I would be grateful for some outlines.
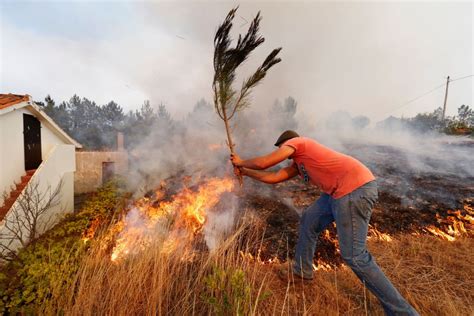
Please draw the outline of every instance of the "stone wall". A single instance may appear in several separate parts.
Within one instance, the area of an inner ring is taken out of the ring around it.
[[[76,170],[74,180],[74,193],[77,194],[91,192],[100,187],[103,183],[103,163],[113,163],[115,175],[124,175],[128,170],[128,155],[126,151],[105,152],[97,151],[92,152],[84,151],[76,151]]]

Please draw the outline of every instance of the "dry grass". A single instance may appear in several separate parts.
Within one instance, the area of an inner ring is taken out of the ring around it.
[[[110,262],[110,251],[101,242],[97,242],[84,262],[70,291],[54,299],[54,304],[45,304],[43,313],[61,313],[76,315],[195,315],[209,314],[228,315],[299,315],[367,315],[382,315],[383,311],[375,298],[362,285],[350,270],[344,266],[328,271],[317,271],[313,283],[283,282],[276,277],[275,266],[248,259],[241,255],[247,247],[248,231],[244,226],[215,252],[197,254],[191,259],[183,260],[184,250],[164,255],[158,244],[139,255],[117,263]],[[449,242],[426,236],[398,235],[392,242],[370,241],[369,247],[381,267],[402,293],[422,315],[474,315],[473,249],[474,239],[465,238],[454,242]]]

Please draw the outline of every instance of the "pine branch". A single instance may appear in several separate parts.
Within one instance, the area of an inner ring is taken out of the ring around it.
[[[253,51],[264,42],[264,38],[259,35],[259,26],[261,19],[260,11],[256,16],[251,23],[245,37],[239,36],[235,47],[231,48],[231,40],[229,35],[232,28],[232,22],[238,7],[236,7],[229,12],[225,19],[216,32],[214,39],[214,77],[213,81],[214,101],[215,110],[220,118],[224,121],[227,137],[227,143],[231,152],[234,153],[234,143],[232,142],[230,121],[234,116],[236,112],[249,106],[249,96],[252,89],[265,78],[267,71],[273,66],[281,61],[277,56],[282,48],[275,49],[269,54],[260,67],[258,67],[254,74],[244,81],[238,94],[232,87],[236,77],[236,71],[239,66],[244,63]]]

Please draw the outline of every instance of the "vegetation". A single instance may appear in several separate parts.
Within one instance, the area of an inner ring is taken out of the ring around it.
[[[79,142],[87,149],[91,150],[116,148],[116,132],[123,132],[125,136],[125,146],[131,150],[145,138],[153,133],[158,134],[177,135],[184,134],[191,126],[198,130],[213,128],[209,124],[209,119],[213,114],[213,106],[204,99],[199,100],[185,118],[180,121],[173,118],[163,103],[155,107],[149,101],[145,101],[138,110],[125,113],[121,106],[112,101],[105,105],[99,106],[94,101],[74,95],[70,100],[57,105],[51,97],[47,96],[44,102],[37,102],[48,115],[70,135]],[[294,98],[287,97],[283,107],[275,106],[268,111],[268,120],[279,122],[277,127],[285,129],[293,128],[297,125],[294,116],[296,109],[296,102]],[[277,99],[274,104],[282,104]],[[244,126],[243,122],[239,121],[240,125]],[[159,145],[160,140],[156,139]]]
[[[214,128],[209,123],[209,118],[212,117],[213,105],[203,99],[199,100],[183,120],[177,120],[173,118],[164,104],[153,106],[149,101],[145,101],[138,110],[125,113],[122,107],[113,101],[101,106],[97,105],[94,101],[74,95],[70,100],[57,105],[51,97],[47,96],[44,102],[37,102],[49,116],[53,118],[60,126],[87,149],[109,149],[116,148],[116,135],[118,131],[125,133],[125,145],[129,150],[153,132],[159,135],[184,135],[192,126],[198,130]],[[441,132],[454,135],[468,135],[474,133],[474,112],[470,106],[463,105],[458,108],[458,114],[452,117],[447,117],[445,123],[441,121],[441,109],[439,108],[432,112],[419,114],[412,118],[400,118],[390,117],[376,125],[386,129],[408,129],[420,132]],[[276,135],[286,129],[295,129],[299,126],[295,118],[297,110],[297,101],[290,96],[281,101],[277,100],[263,114],[261,122],[272,122],[272,126],[266,126]],[[370,118],[363,116],[351,117],[347,112],[336,112],[327,119],[326,126],[331,129],[351,128],[355,130],[362,130],[370,124]],[[250,129],[255,128],[255,124],[249,124],[244,114],[236,118],[241,129],[234,131],[238,134],[246,134]]]
[[[80,212],[68,215],[61,221],[45,234],[31,243],[20,251],[14,260],[4,264],[0,271],[0,312],[14,314],[30,314],[40,311],[45,312],[43,308],[57,308],[57,301],[73,283],[80,266],[82,258],[86,256],[90,248],[87,234],[93,234],[98,227],[94,227],[94,232],[89,231],[93,223],[99,221],[104,228],[112,219],[117,208],[122,210],[123,197],[117,183],[109,183],[92,196],[84,205]]]
[[[38,237],[40,233],[49,229],[52,215],[47,213],[51,208],[59,206],[60,195],[62,186],[62,181],[54,188],[49,187],[44,193],[39,190],[39,182],[36,181],[27,186],[17,200],[17,202],[9,211],[9,215],[3,219],[3,230],[0,234],[0,260],[4,260],[9,261],[16,257],[16,253],[15,249],[19,246],[23,248],[32,242]],[[8,198],[8,193],[3,194],[4,201]]]
[[[224,21],[217,29],[214,40],[214,77],[213,81],[214,101],[215,110],[220,118],[224,121],[227,137],[227,142],[231,153],[234,153],[234,146],[231,135],[230,121],[236,113],[249,105],[249,99],[251,91],[264,79],[269,69],[282,60],[276,56],[281,52],[281,48],[274,49],[251,76],[245,79],[239,92],[235,91],[233,86],[236,76],[236,71],[248,58],[253,51],[264,42],[264,38],[259,35],[259,26],[261,19],[260,13],[258,13],[251,23],[247,33],[243,38],[240,34],[235,47],[230,47],[231,42],[230,33],[232,28],[232,24],[237,8],[233,8],[228,14]]]
[[[46,234],[20,252],[19,259],[3,267],[0,276],[1,312],[12,314],[64,314],[68,315],[133,314],[233,315],[284,314],[300,315],[309,314],[341,314],[362,315],[383,313],[379,304],[347,267],[342,266],[317,271],[313,283],[303,283],[297,280],[283,281],[276,276],[274,264],[267,264],[247,255],[249,247],[260,240],[261,231],[256,229],[251,216],[245,217],[236,231],[217,249],[210,253],[202,251],[185,256],[182,252],[168,253],[161,251],[161,245],[157,243],[141,253],[118,262],[110,261],[111,232],[108,224],[114,219],[118,209],[123,209],[124,193],[111,184],[102,189],[87,202],[79,213],[67,217]],[[373,239],[369,241],[369,248],[389,277],[419,312],[428,315],[471,315],[474,311],[472,289],[474,285],[472,259],[473,239],[468,237],[449,242],[425,235],[417,236],[400,234],[390,242]],[[101,226],[91,234],[91,228],[98,218]]]
[[[458,114],[454,116],[446,118],[444,122],[442,119],[442,109],[438,108],[432,112],[418,114],[412,118],[401,118],[401,119],[390,117],[378,124],[378,126],[382,128],[395,129],[408,128],[422,133],[431,132],[440,132],[452,135],[472,135],[474,132],[474,112],[468,105],[461,105],[458,109]]]
[[[462,106],[458,108],[458,114],[453,117],[449,117],[445,129],[446,133],[451,134],[474,134],[474,111],[470,107],[466,105],[462,105]]]

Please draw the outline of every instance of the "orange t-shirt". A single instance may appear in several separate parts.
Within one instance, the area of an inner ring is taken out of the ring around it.
[[[290,146],[296,150],[289,158],[293,159],[297,166],[300,175],[306,182],[310,182],[318,186],[324,192],[337,199],[351,192],[365,184],[376,179],[371,171],[359,161],[352,157],[338,152],[326,147],[311,139],[303,137],[297,137],[286,141],[283,145]]]

